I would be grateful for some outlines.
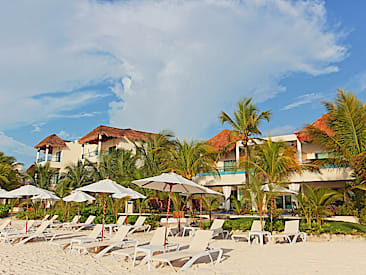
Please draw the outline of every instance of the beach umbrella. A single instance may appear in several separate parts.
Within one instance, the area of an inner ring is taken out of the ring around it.
[[[16,198],[25,196],[27,200],[26,213],[26,234],[28,231],[28,211],[29,197],[32,196],[36,196],[41,194],[52,193],[52,192],[37,187],[29,184],[25,185],[24,185],[18,188],[8,192],[8,196],[9,195]]]
[[[37,201],[38,200],[56,201],[60,200],[61,199],[57,196],[51,193],[42,193],[38,195],[32,197],[31,200]]]
[[[116,193],[111,196],[114,198],[120,199],[122,198],[129,197],[133,200],[138,199],[144,199],[147,197],[142,194],[136,191],[129,188],[127,188],[128,190],[128,192],[122,192]]]
[[[141,187],[156,190],[162,191],[169,192],[167,211],[166,227],[165,231],[164,246],[166,245],[167,230],[169,213],[170,209],[171,193],[174,192],[191,194],[197,192],[205,192],[204,188],[196,183],[185,178],[173,172],[169,173],[164,173],[158,176],[132,181],[137,185]]]
[[[13,196],[9,195],[9,192],[3,189],[0,189],[0,198],[4,198],[8,199],[9,198],[16,198]]]
[[[293,191],[282,186],[274,184],[275,183],[269,183],[271,184],[266,184],[261,187],[262,190],[266,192],[270,192],[270,187],[272,188],[272,192],[275,193],[285,195],[295,195],[299,194],[295,191]]]
[[[103,215],[102,226],[102,235],[101,240],[103,240],[104,234],[105,215],[107,194],[123,193],[127,193],[131,195],[132,197],[133,193],[129,191],[131,190],[127,188],[126,188],[107,178],[108,179],[101,180],[97,182],[81,187],[76,190],[81,191],[97,193],[101,193],[104,197]]]
[[[225,195],[221,193],[213,190],[209,188],[202,186],[200,187],[204,188],[204,191],[200,192],[196,192],[191,195],[194,197],[199,197],[200,199],[200,229],[202,226],[202,203],[203,197],[216,197],[223,196]]]
[[[80,210],[80,203],[83,202],[89,201],[91,200],[95,200],[95,198],[81,191],[77,191],[63,198],[62,200],[66,202],[78,202],[78,222],[79,224]]]

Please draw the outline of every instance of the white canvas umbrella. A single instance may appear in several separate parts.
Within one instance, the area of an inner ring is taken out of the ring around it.
[[[78,222],[79,224],[80,210],[80,203],[83,202],[89,201],[91,200],[95,200],[95,198],[81,191],[77,191],[63,198],[62,200],[66,202],[77,202],[79,203],[78,208]]]
[[[90,192],[97,193],[102,193],[104,197],[103,215],[102,228],[102,235],[101,240],[103,240],[104,234],[105,213],[106,207],[106,197],[109,192],[109,194],[122,193],[127,193],[131,194],[132,197],[133,193],[129,191],[129,189],[122,186],[111,180],[107,178],[108,179],[98,181],[98,182],[78,188],[77,190],[80,191]]]
[[[57,196],[51,193],[43,193],[32,197],[31,200],[35,200],[33,201],[40,200],[57,201],[61,199]]]
[[[15,197],[19,197],[26,196],[27,198],[26,217],[26,234],[28,230],[28,212],[29,196],[34,196],[47,193],[50,193],[50,191],[42,189],[32,185],[28,184],[8,192],[8,195]]]
[[[193,197],[197,196],[200,197],[200,229],[202,226],[202,203],[203,197],[216,197],[223,196],[225,195],[221,193],[213,190],[209,188],[202,186],[200,187],[204,188],[204,192],[197,193],[193,193],[192,195]]]
[[[14,198],[14,196],[9,195],[9,192],[3,189],[0,189],[0,198]]]
[[[114,198],[120,199],[122,198],[129,197],[133,200],[138,199],[144,199],[147,197],[142,194],[136,191],[129,188],[127,188],[128,190],[128,192],[122,192],[116,193],[111,196]]]
[[[270,187],[273,189],[272,192],[275,193],[286,195],[295,195],[299,194],[295,191],[293,191],[282,186],[271,183],[269,187],[269,184],[265,184],[260,188],[266,192],[270,192]]]
[[[170,207],[171,195],[172,192],[185,193],[191,194],[197,192],[197,193],[201,192],[205,192],[204,188],[196,183],[185,178],[173,172],[169,173],[164,173],[158,176],[132,181],[137,185],[144,188],[152,189],[162,191],[169,192],[168,204],[167,209],[167,220],[166,225],[164,242],[164,246],[166,245],[166,241],[168,221]]]

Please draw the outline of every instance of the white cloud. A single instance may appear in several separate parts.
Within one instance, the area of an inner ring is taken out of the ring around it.
[[[87,102],[87,98],[76,104],[77,97],[68,98],[61,107],[54,98],[45,104],[42,100],[31,98],[36,94],[64,90],[71,90],[91,82],[96,82],[105,79],[117,79],[111,88],[119,100],[110,103],[110,123],[118,126],[157,131],[162,128],[172,129],[179,135],[199,135],[216,120],[219,111],[230,106],[242,96],[253,96],[258,101],[265,101],[285,89],[278,83],[291,72],[301,72],[316,75],[338,71],[335,63],[344,59],[347,50],[338,44],[338,32],[327,29],[326,12],[322,1],[248,0],[206,0],[198,1],[140,0],[105,3],[84,0],[76,1],[59,1],[7,2],[3,8],[8,11],[0,19],[0,30],[2,37],[0,48],[0,93],[2,97],[0,104],[0,116],[6,114],[9,121],[0,123],[0,127],[9,127],[15,123],[24,123],[31,120],[38,121],[44,116],[52,115],[58,108],[75,108],[80,104]]]
[[[300,106],[305,104],[309,104],[315,102],[315,101],[319,101],[323,98],[324,98],[322,94],[312,93],[308,93],[310,94],[305,94],[296,98],[296,100],[290,104],[287,105],[282,108],[282,110],[288,110],[293,109]]]
[[[269,133],[272,137],[275,136],[289,134],[293,134],[296,128],[291,125],[285,125],[273,129],[269,131]]]
[[[18,141],[11,137],[7,136],[4,132],[0,131],[0,151],[1,151],[8,155],[13,155],[17,157],[17,159],[22,159],[32,157],[36,158],[35,157],[35,149],[34,149],[30,146]]]
[[[70,134],[63,130],[62,130],[56,135],[63,139],[69,139],[70,138]]]

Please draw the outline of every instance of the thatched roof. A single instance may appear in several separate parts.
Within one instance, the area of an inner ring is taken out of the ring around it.
[[[66,144],[64,140],[60,138],[55,134],[51,135],[42,140],[40,143],[33,147],[39,149],[44,149],[48,145],[52,147],[62,147],[66,146]]]
[[[333,135],[333,132],[327,126],[327,117],[329,116],[328,112],[311,124],[313,126],[317,128],[322,131],[326,132],[329,135]],[[312,137],[305,127],[304,129],[301,130],[295,133],[300,141],[303,142],[310,142],[312,141]]]
[[[229,136],[232,131],[227,129],[225,129],[207,141],[206,143],[210,145],[219,151],[224,151],[222,150],[230,151],[234,149],[235,147],[235,143],[231,144],[228,148],[226,148],[230,143],[234,141],[238,141],[239,139],[238,137],[232,136],[229,142]]]
[[[125,137],[130,140],[135,141],[141,140],[145,140],[150,136],[155,136],[153,135],[155,134],[146,132],[138,131],[131,129],[122,129],[106,126],[101,125],[93,130],[83,137],[78,140],[78,142],[82,144],[87,143],[97,143],[100,135],[102,136],[102,140],[104,140],[112,138],[120,138]]]

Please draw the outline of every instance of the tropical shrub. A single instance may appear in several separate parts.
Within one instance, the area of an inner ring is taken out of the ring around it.
[[[0,218],[3,218],[9,216],[9,214],[10,206],[8,205],[0,205]]]

